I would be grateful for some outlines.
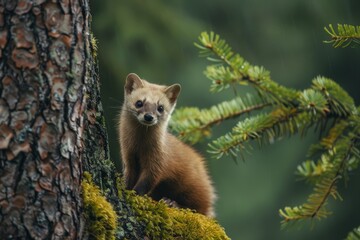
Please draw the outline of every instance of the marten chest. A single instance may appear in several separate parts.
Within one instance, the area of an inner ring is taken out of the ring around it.
[[[155,154],[152,150],[151,152],[142,150],[140,148],[140,150],[134,153],[133,161],[135,161],[135,165],[136,165],[139,171],[153,171],[153,170],[158,168],[162,165],[161,162],[161,157],[157,154]]]

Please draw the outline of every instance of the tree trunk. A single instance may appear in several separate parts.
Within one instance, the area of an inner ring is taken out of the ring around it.
[[[0,0],[0,164],[0,239],[82,239],[85,234],[80,187],[83,169],[88,169],[96,156],[101,156],[103,161],[107,152],[107,139],[102,126],[98,127],[97,104],[99,95],[94,62],[91,55],[89,27],[89,9],[87,0],[59,0],[55,1],[35,0]],[[91,144],[91,139],[97,139],[93,148],[85,148]],[[85,142],[85,136],[93,135]]]

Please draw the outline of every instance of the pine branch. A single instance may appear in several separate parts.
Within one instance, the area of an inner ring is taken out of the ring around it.
[[[306,203],[300,206],[291,208],[292,207],[285,207],[284,210],[280,209],[279,212],[280,216],[283,218],[282,225],[283,228],[287,226],[290,223],[296,221],[303,221],[307,219],[312,219],[316,218],[319,219],[324,218],[331,214],[325,207],[327,203],[327,199],[331,194],[335,198],[339,197],[335,184],[338,180],[338,178],[331,179],[327,178],[322,181],[322,182],[317,184],[314,189],[314,193],[310,195]]]
[[[313,156],[317,153],[322,151],[326,151],[334,147],[335,142],[339,139],[349,125],[348,121],[344,120],[341,120],[337,122],[329,129],[327,136],[322,138],[318,144],[313,144],[310,148],[308,152],[308,156]]]
[[[320,158],[316,163],[311,160],[307,160],[297,167],[296,175],[300,176],[300,180],[305,180],[310,183],[315,184],[328,172],[333,166],[329,158],[326,154],[322,154]],[[342,120],[337,123],[328,131],[328,135],[326,137],[322,138],[319,144],[315,144],[311,146],[309,151],[308,156],[313,156],[319,152],[327,152],[332,149],[334,149],[335,144],[337,140],[341,137],[345,130],[349,125],[347,121]]]
[[[250,140],[257,140],[261,143],[271,143],[279,137],[286,135],[292,135],[300,131],[303,135],[307,130],[316,120],[320,116],[310,114],[307,112],[299,109],[293,108],[280,107],[267,114],[262,114],[248,118],[238,123],[231,132],[215,140],[209,145],[210,149],[209,152],[213,154],[216,158],[220,158],[224,155],[230,155],[237,158],[238,149],[245,149],[244,144]]]
[[[217,159],[221,158],[224,154],[226,155],[230,155],[236,159],[239,148],[244,148],[243,144],[247,141],[257,139],[262,139],[261,136],[264,137],[265,133],[269,135],[268,138],[274,135],[272,131],[272,128],[275,123],[275,118],[269,118],[268,115],[261,114],[254,117],[248,118],[243,121],[238,123],[236,127],[234,127],[233,131],[215,140],[209,145],[210,149],[208,152],[213,154]]]
[[[313,193],[309,195],[305,203],[296,207],[286,207],[278,211],[283,218],[282,225],[312,219],[323,219],[332,213],[326,209],[329,198],[342,199],[337,190],[337,183],[341,180],[347,181],[348,172],[358,168],[360,161],[360,107],[356,107],[354,101],[345,90],[332,80],[320,76],[314,79],[311,87],[301,92],[279,85],[270,78],[270,73],[265,68],[251,65],[242,58],[239,54],[235,54],[227,43],[217,35],[212,32],[208,33],[204,32],[199,38],[199,43],[194,43],[200,50],[200,55],[217,64],[206,67],[205,75],[212,80],[211,91],[218,92],[235,86],[239,84],[252,86],[258,93],[259,97],[249,96],[242,98],[238,97],[233,100],[224,102],[208,109],[186,108],[176,111],[172,119],[171,128],[184,139],[194,143],[211,134],[212,127],[228,119],[237,118],[245,113],[250,113],[257,109],[265,109],[269,112],[251,116],[241,121],[228,133],[218,138],[209,145],[210,151],[217,159],[227,154],[235,158],[249,147],[248,143],[254,140],[260,144],[273,142],[287,135],[291,136],[297,133],[305,134],[309,128],[315,126],[315,131],[319,131],[322,138],[319,144],[315,144],[310,148],[309,155],[318,157],[317,161],[307,160],[297,168],[297,175],[314,185]],[[352,27],[343,27],[339,32],[338,36],[353,32]],[[337,46],[349,44],[345,41],[333,43]],[[330,24],[329,33],[336,35]],[[328,127],[331,121],[333,125]]]
[[[356,228],[351,231],[348,235],[345,240],[360,240],[360,226]]]
[[[331,39],[332,40],[324,41],[326,43],[331,43],[334,48],[342,47],[343,48],[350,46],[360,45],[360,26],[356,26],[345,24],[338,24],[337,27],[337,31],[333,28],[332,24],[329,24],[329,28],[325,27],[324,28],[325,31],[330,35]]]
[[[290,222],[316,218],[319,219],[324,218],[331,214],[326,208],[327,203],[330,196],[336,199],[341,197],[336,189],[336,183],[346,175],[346,171],[348,168],[349,161],[354,157],[354,149],[358,140],[356,135],[349,133],[349,135],[338,140],[332,149],[322,155],[322,158],[327,160],[328,165],[325,171],[321,174],[321,178],[317,181],[313,192],[309,197],[306,203],[300,206],[292,208],[286,206],[284,210],[279,210],[280,216],[283,217],[282,225],[284,227]]]
[[[299,180],[305,180],[310,183],[314,184],[323,176],[326,171],[328,171],[328,168],[332,165],[329,163],[327,158],[322,158],[316,163],[311,160],[307,160],[297,167],[296,174],[296,175],[300,176]]]
[[[296,97],[297,93],[295,90],[282,86],[271,80],[269,71],[265,70],[265,68],[251,65],[242,58],[239,54],[235,54],[225,40],[221,39],[219,35],[212,33],[202,32],[199,38],[199,43],[194,43],[200,50],[200,56],[207,57],[208,60],[217,63],[216,65],[212,65],[207,67],[205,74],[212,82],[211,91],[218,92],[228,88],[236,84],[240,84],[245,85],[250,84],[258,91],[259,95],[273,102],[290,104]]]
[[[244,143],[249,140],[254,140],[259,139],[261,143],[266,142],[264,143],[272,142],[279,137],[286,135],[292,135],[296,133],[300,130],[303,135],[314,123],[318,123],[325,118],[327,113],[329,113],[328,103],[322,94],[312,89],[308,89],[298,94],[298,98],[295,102],[300,102],[296,108],[279,107],[274,110],[268,115],[261,115],[246,119],[238,124],[231,132],[213,141],[209,146],[211,149],[209,152],[214,154],[216,158],[220,158],[224,155],[230,154],[231,156],[236,157],[240,149],[244,149]]]
[[[226,101],[219,104],[208,109],[188,108],[184,108],[176,110],[172,117],[170,124],[170,128],[180,136],[183,140],[191,142],[193,144],[210,135],[211,135],[211,127],[220,123],[226,120],[239,117],[244,114],[247,113],[270,106],[272,104],[265,102],[259,98],[249,94],[242,98],[238,97],[230,101]]]
[[[343,88],[342,88],[335,82],[330,79],[319,76],[312,81],[312,87],[316,90],[322,93],[327,100],[329,105],[330,110],[335,114],[341,117],[348,116],[351,114],[358,112],[355,106],[354,101]]]
[[[330,112],[329,108],[328,107],[328,103],[324,96],[320,93],[312,89],[308,89],[303,91],[299,98],[300,105],[299,107],[304,109],[305,110],[312,110],[313,114],[320,113],[324,115]]]

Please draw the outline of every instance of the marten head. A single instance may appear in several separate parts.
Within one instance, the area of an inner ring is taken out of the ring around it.
[[[124,89],[125,91],[125,110],[134,116],[142,124],[148,126],[152,126],[160,124],[167,124],[170,116],[175,107],[177,98],[179,95],[181,88],[180,84],[176,84],[169,86],[164,86],[150,83],[144,80],[140,79],[140,77],[134,73],[130,73],[127,77]]]

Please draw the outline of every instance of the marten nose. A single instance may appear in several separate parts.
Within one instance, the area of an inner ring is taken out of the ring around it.
[[[145,114],[144,116],[144,120],[147,122],[152,122],[154,118],[153,116],[149,114]]]

